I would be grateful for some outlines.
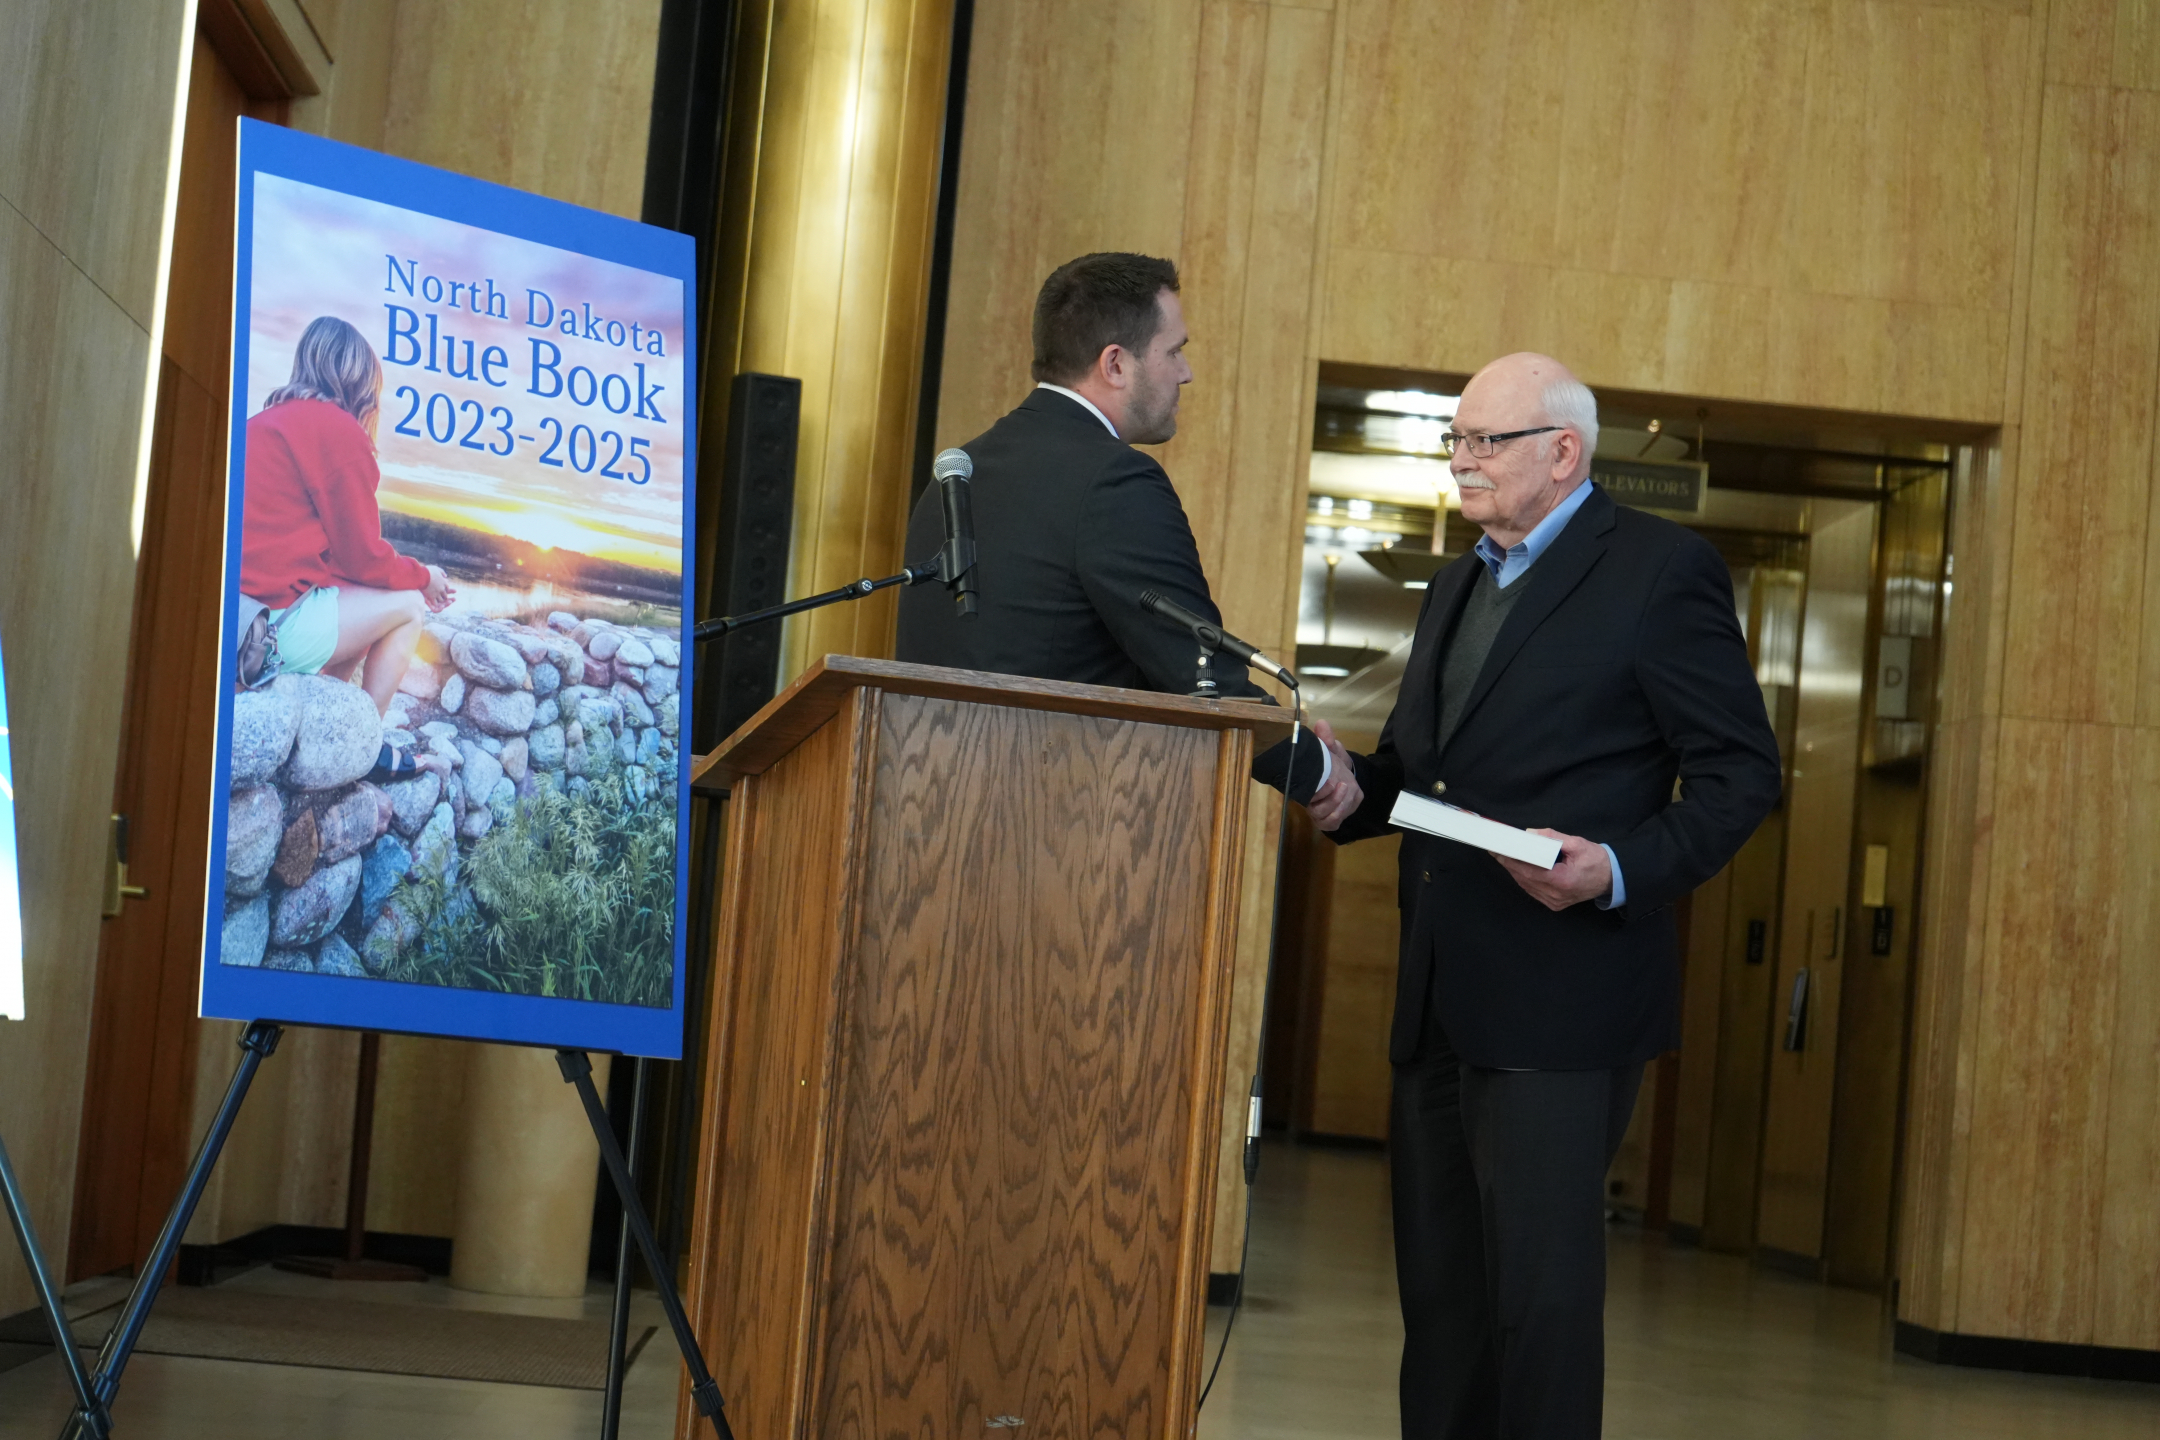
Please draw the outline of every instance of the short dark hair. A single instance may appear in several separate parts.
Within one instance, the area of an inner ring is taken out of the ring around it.
[[[1104,349],[1113,343],[1136,353],[1143,351],[1161,326],[1161,312],[1157,297],[1163,291],[1178,292],[1179,282],[1175,265],[1168,260],[1124,252],[1104,252],[1082,256],[1057,267],[1041,286],[1034,313],[1032,374],[1035,381],[1062,382],[1086,376]]]

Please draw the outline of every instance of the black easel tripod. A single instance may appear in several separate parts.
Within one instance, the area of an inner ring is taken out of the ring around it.
[[[180,1193],[90,1371],[84,1375],[51,1286],[40,1265],[12,1175],[0,1154],[11,1218],[38,1280],[41,1301],[76,1392],[77,1405],[62,1432],[62,1440],[100,1440],[111,1432],[110,1406],[154,1301],[258,1069],[282,1038],[283,1026],[261,1020],[250,1024],[239,1042],[243,1055],[221,1104],[191,1163]],[[557,1050],[557,1059],[565,1080],[576,1087],[630,1226],[652,1275],[692,1380],[692,1398],[720,1440],[733,1440],[716,1381],[711,1377],[636,1191],[635,1185],[592,1080],[590,1059],[584,1051]]]
[[[43,1313],[76,1399],[79,1412],[88,1417],[89,1434],[102,1438],[110,1429],[109,1412],[93,1393],[89,1373],[84,1370],[55,1287],[36,1238],[27,1203],[9,1159],[4,1140],[0,1138],[0,1198],[4,1200],[10,1224],[32,1280]]]

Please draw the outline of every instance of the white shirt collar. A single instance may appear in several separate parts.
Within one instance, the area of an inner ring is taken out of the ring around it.
[[[1104,413],[1092,402],[1079,392],[1063,386],[1047,382],[1038,382],[1036,388],[1050,390],[1068,397],[1083,406],[1101,422],[1113,437],[1121,439],[1116,428]]]

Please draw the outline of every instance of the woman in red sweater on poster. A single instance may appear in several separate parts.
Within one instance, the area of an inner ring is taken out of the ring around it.
[[[374,441],[383,373],[377,355],[357,329],[343,320],[323,315],[309,323],[296,349],[290,382],[273,391],[247,424],[240,589],[267,607],[275,623],[280,671],[350,677],[357,666],[360,686],[385,713],[409,664],[427,614],[446,608],[456,595],[443,570],[399,554],[384,538],[376,495],[380,480]],[[410,769],[409,757],[388,757],[392,770]]]

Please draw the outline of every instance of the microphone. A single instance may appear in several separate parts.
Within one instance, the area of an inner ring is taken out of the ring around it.
[[[1139,603],[1143,608],[1188,628],[1203,646],[1223,651],[1240,661],[1269,675],[1293,690],[1298,689],[1298,680],[1293,672],[1235,636],[1152,590],[1141,592]]]
[[[953,595],[956,611],[961,617],[972,618],[978,613],[977,588],[974,572],[977,556],[972,518],[970,494],[972,459],[963,449],[949,448],[937,455],[933,463],[933,477],[941,487],[945,544],[937,559],[938,578],[945,583]]]

